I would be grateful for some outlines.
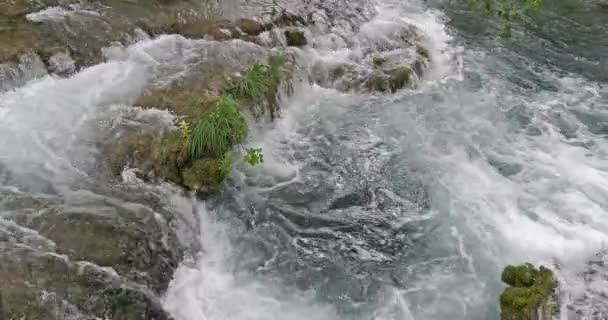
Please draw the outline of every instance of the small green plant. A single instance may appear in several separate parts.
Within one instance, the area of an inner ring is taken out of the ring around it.
[[[252,166],[259,164],[264,162],[264,157],[262,153],[262,149],[260,148],[247,148],[249,149],[245,149],[246,153],[244,157],[244,161]]]
[[[218,156],[223,154],[230,149],[233,144],[238,143],[245,139],[247,134],[247,125],[240,115],[235,101],[229,96],[222,96],[216,104],[214,110],[201,117],[192,131],[190,143],[190,150],[193,158],[200,158],[206,155],[213,155]]]
[[[183,120],[181,121],[180,121],[178,125],[181,133],[182,139],[187,143],[189,143],[191,138],[191,134],[192,132],[190,126],[190,125],[187,121]]]
[[[234,161],[234,153],[231,151],[227,151],[224,155],[220,163],[220,167],[219,168],[222,175],[226,175],[230,170]]]
[[[243,77],[235,81],[232,81],[227,84],[227,91],[237,97],[252,99],[259,98],[269,93],[274,86],[280,81],[281,67],[283,64],[283,58],[276,56],[274,56],[269,58],[269,65],[265,66],[257,62],[251,65]]]

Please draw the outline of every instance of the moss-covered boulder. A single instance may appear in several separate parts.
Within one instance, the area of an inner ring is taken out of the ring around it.
[[[209,192],[216,188],[222,181],[224,177],[221,168],[222,163],[221,159],[209,158],[197,160],[190,166],[183,171],[183,184],[191,190],[201,193]]]
[[[286,42],[288,46],[301,47],[307,45],[307,40],[305,36],[303,31],[296,29],[288,29],[290,30],[285,30],[284,35],[285,33]]]
[[[500,296],[501,320],[547,320],[551,319],[555,307],[553,299],[555,284],[552,271],[542,266],[538,269],[530,264],[515,266],[508,266],[504,269],[501,277],[502,281],[509,285]]]

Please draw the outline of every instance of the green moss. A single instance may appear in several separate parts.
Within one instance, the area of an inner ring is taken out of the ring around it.
[[[146,177],[173,182],[177,184],[181,184],[181,176],[180,171],[189,161],[190,157],[187,146],[181,136],[180,131],[176,130],[158,135],[150,133],[144,133],[138,132],[130,134],[121,139],[117,144],[110,146],[108,162],[114,175],[119,175],[125,167],[138,168]]]
[[[403,88],[411,83],[411,79],[413,71],[410,67],[404,66],[392,70],[385,73],[377,70],[368,78],[365,84],[368,90],[372,91],[385,92],[391,92],[393,93]]]
[[[501,277],[502,281],[510,285],[504,291],[500,296],[501,316],[501,320],[524,320],[535,319],[535,315],[538,309],[542,307],[551,297],[553,289],[553,275],[550,270],[541,266],[538,270],[531,264],[516,266],[507,266],[504,270]]]
[[[393,70],[390,72],[389,85],[391,91],[394,92],[405,87],[406,85],[410,84],[413,71],[410,67],[405,66]]]
[[[299,30],[287,30],[284,32],[286,39],[288,47],[289,46],[301,47],[307,45],[307,40],[305,36],[303,31]]]
[[[386,61],[386,59],[382,56],[378,54],[374,54],[372,57],[371,61],[373,66],[376,67],[381,67]]]
[[[222,181],[224,177],[224,173],[222,171],[222,160],[220,159],[207,158],[197,160],[183,172],[183,177],[184,185],[191,190],[199,192],[207,192],[216,189]]]

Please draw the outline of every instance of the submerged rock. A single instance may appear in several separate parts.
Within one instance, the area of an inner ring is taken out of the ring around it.
[[[509,285],[500,296],[501,320],[551,320],[555,312],[558,312],[555,296],[556,281],[554,279],[552,271],[542,266],[537,270],[531,263],[517,266],[507,266],[503,271],[501,278],[503,282]]]

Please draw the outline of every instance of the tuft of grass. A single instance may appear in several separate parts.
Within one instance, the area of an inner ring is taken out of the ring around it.
[[[201,158],[207,155],[220,156],[229,150],[233,144],[238,143],[245,139],[247,135],[247,125],[240,115],[236,103],[232,97],[223,95],[216,104],[214,110],[206,114],[199,119],[192,131],[190,142],[190,149],[192,157],[196,159]]]
[[[275,86],[280,82],[281,74],[281,67],[284,63],[284,59],[279,56],[271,56],[268,65],[263,65],[257,62],[251,65],[243,77],[235,81],[232,81],[227,84],[227,92],[228,92],[239,98],[254,99],[263,97],[270,93]]]

